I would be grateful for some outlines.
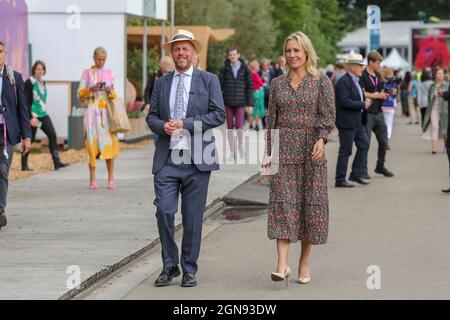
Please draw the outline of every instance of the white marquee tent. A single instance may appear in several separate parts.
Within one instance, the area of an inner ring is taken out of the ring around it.
[[[397,49],[393,48],[391,52],[381,63],[382,67],[386,67],[395,69],[399,69],[410,70],[411,66],[408,61],[403,58],[400,54]]]

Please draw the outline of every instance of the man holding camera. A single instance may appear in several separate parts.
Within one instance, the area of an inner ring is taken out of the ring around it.
[[[383,113],[382,108],[383,101],[389,98],[389,94],[384,91],[384,87],[381,76],[379,72],[381,68],[381,62],[383,58],[377,51],[371,51],[367,57],[367,66],[360,80],[360,84],[364,91],[365,96],[373,101],[370,107],[366,110],[367,114],[367,121],[366,128],[370,142],[372,130],[375,134],[378,142],[378,158],[375,173],[381,174],[387,177],[394,177],[393,173],[386,169],[385,164],[386,152],[388,149],[388,135]],[[371,179],[368,174],[367,163],[366,161],[363,177],[365,179]]]

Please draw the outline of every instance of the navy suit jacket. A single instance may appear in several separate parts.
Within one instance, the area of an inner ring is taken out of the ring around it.
[[[205,131],[219,126],[224,123],[225,119],[224,103],[221,89],[218,77],[211,73],[194,68],[192,78],[186,115],[185,119],[183,119],[183,129],[189,131],[191,140],[191,158],[195,159],[194,163],[199,171],[210,171],[219,169],[214,136],[202,135]],[[158,79],[155,83],[151,99],[150,108],[151,109],[147,117],[147,122],[151,130],[159,136],[154,156],[152,173],[156,173],[163,167],[167,160],[170,152],[170,136],[165,133],[163,129],[164,124],[170,119],[170,108],[169,101],[172,82],[174,75],[174,71]],[[211,161],[210,157],[205,161],[203,157],[203,152],[207,155],[214,157],[214,161]],[[201,159],[195,157],[194,152],[202,152]],[[201,149],[197,146],[199,139],[201,142]],[[202,124],[201,131],[199,131],[198,124]],[[194,121],[196,126],[196,129],[194,133]],[[195,144],[197,149],[193,149]]]
[[[357,87],[350,75],[347,73],[339,79],[336,85],[335,94],[336,92],[336,126],[339,128],[358,128],[366,122],[365,104],[361,100],[359,92]],[[363,91],[363,97],[365,98]]]
[[[443,99],[446,101],[448,101],[448,125],[449,123],[447,131],[450,132],[450,85],[446,92],[444,92]]]
[[[6,119],[7,129],[7,138],[9,143],[14,145],[20,143],[22,139],[29,138],[31,139],[31,129],[28,109],[24,92],[24,83],[21,74],[17,72],[14,72],[15,82],[16,80],[17,96],[17,104],[14,89],[9,80],[5,65],[3,73],[3,80],[1,102],[5,109],[5,113],[4,115]]]

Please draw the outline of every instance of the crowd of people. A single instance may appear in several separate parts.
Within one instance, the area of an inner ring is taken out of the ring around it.
[[[332,130],[337,127],[339,134],[339,149],[336,167],[335,188],[352,188],[350,181],[363,185],[369,185],[368,154],[373,132],[378,144],[377,161],[373,172],[390,178],[395,175],[386,168],[386,156],[390,146],[395,110],[400,98],[403,116],[410,117],[410,124],[422,124],[423,136],[432,140],[432,153],[436,154],[438,139],[446,139],[450,164],[450,146],[448,142],[448,103],[450,99],[449,84],[443,69],[425,70],[419,76],[408,72],[400,80],[393,70],[381,67],[383,57],[376,51],[368,53],[366,61],[361,54],[349,53],[346,63],[324,70],[318,68],[318,56],[309,37],[300,31],[286,37],[282,50],[285,54],[275,62],[252,60],[247,64],[240,56],[238,48],[230,47],[223,67],[218,76],[197,68],[197,55],[202,49],[201,44],[190,31],[180,30],[164,47],[173,59],[163,56],[158,74],[150,77],[144,93],[148,127],[158,136],[153,162],[156,217],[162,249],[163,270],[155,281],[157,288],[169,285],[180,274],[179,261],[183,272],[181,287],[196,287],[203,218],[211,172],[219,169],[214,136],[206,142],[202,137],[200,160],[196,156],[195,140],[197,135],[226,123],[231,159],[244,156],[243,131],[267,129],[265,153],[261,165],[270,178],[267,237],[276,240],[278,258],[276,271],[271,273],[272,281],[287,281],[292,272],[287,262],[290,243],[301,241],[301,251],[298,263],[298,283],[305,284],[311,281],[309,264],[312,245],[327,244],[329,215],[327,180],[327,164],[324,147]],[[29,170],[27,156],[37,128],[41,128],[48,136],[55,169],[66,166],[59,160],[54,129],[46,108],[47,92],[43,76],[46,70],[45,62],[38,61],[33,65],[31,77],[24,86],[21,75],[5,65],[6,45],[0,41],[0,128],[4,133],[0,139],[4,151],[0,163],[0,228],[6,225],[5,211],[9,169],[13,153],[12,146],[22,141],[22,170]],[[86,152],[89,157],[89,189],[97,189],[95,171],[97,158],[106,160],[108,171],[108,189],[115,189],[114,160],[120,153],[117,135],[111,131],[106,107],[117,97],[113,72],[105,67],[108,52],[99,46],[93,53],[94,64],[83,71],[78,93],[81,104],[86,110],[84,118],[84,132]],[[180,194],[183,231],[181,260],[174,235],[174,221]],[[355,143],[356,152],[347,182],[347,167]],[[274,132],[278,132],[278,139],[273,139]],[[199,122],[203,130],[196,130]],[[271,171],[276,163],[277,171]]]

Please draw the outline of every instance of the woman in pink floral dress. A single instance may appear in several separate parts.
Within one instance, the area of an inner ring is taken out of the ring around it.
[[[309,257],[312,245],[324,244],[327,242],[328,230],[327,162],[324,155],[324,148],[328,135],[334,127],[335,119],[335,100],[333,85],[327,76],[319,73],[317,69],[317,56],[309,38],[301,32],[296,32],[285,39],[284,52],[289,68],[288,73],[272,80],[269,102],[266,153],[262,165],[265,170],[276,170],[270,174],[270,193],[268,215],[268,238],[277,240],[278,263],[276,272],[272,272],[272,281],[286,281],[286,286],[291,272],[288,264],[289,243],[301,241],[301,254],[298,267],[298,280],[301,284],[310,282],[309,265]]]
[[[94,59],[95,65],[84,71],[80,84],[78,92],[79,98],[82,104],[86,109],[84,120],[85,146],[87,154],[89,155],[89,166],[90,174],[89,189],[96,189],[97,187],[95,172],[96,164],[96,159],[102,159],[106,160],[108,172],[108,189],[115,189],[116,186],[113,178],[114,162],[114,158],[118,156],[120,152],[120,145],[116,134],[110,132],[110,128],[106,109],[108,100],[113,99],[117,96],[114,86],[114,77],[111,70],[104,68],[107,55],[106,50],[101,47],[97,47],[94,52]]]

